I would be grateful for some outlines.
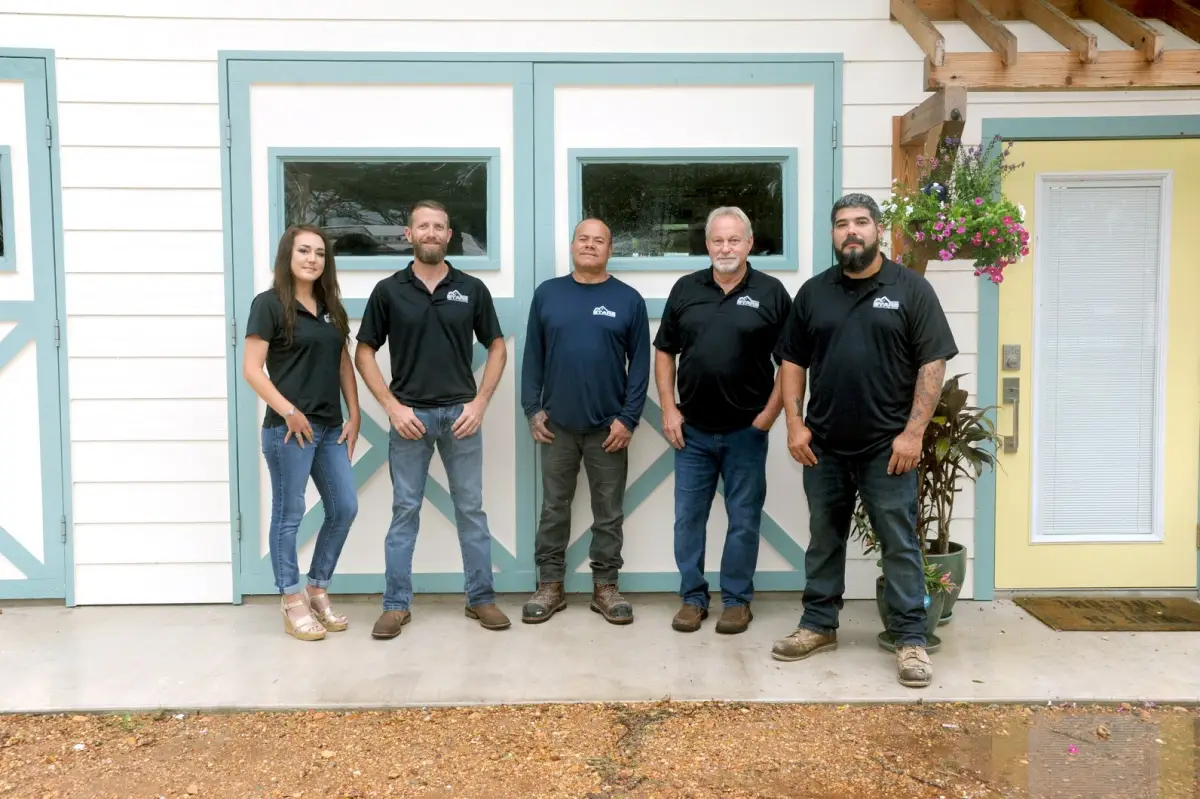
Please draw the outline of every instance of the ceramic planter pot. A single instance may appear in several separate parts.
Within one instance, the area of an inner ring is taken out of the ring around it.
[[[949,552],[945,554],[926,554],[926,560],[930,563],[936,564],[944,572],[949,572],[952,581],[956,586],[952,592],[944,595],[945,599],[941,617],[941,624],[948,623],[952,617],[955,603],[961,592],[966,575],[967,559],[965,547],[961,544],[951,541],[949,545]]]
[[[926,651],[930,653],[935,652],[940,646],[941,640],[935,633],[941,619],[945,600],[949,595],[944,592],[936,592],[929,597],[930,603],[927,609],[927,616],[925,634],[927,639]],[[884,598],[884,579],[881,574],[876,581],[876,600],[877,608],[884,630],[878,637],[878,643],[884,648],[892,651],[896,648],[887,631],[887,622],[890,609]]]

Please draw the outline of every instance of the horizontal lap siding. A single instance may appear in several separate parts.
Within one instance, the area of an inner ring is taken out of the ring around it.
[[[740,6],[717,0],[610,0],[601,7],[541,0],[499,4],[486,0],[456,0],[428,8],[379,0],[300,0],[283,5],[271,0],[215,0],[202,4],[164,4],[150,0],[114,0],[99,7],[86,0],[25,0],[26,12],[0,11],[6,46],[55,48],[57,57],[71,410],[78,602],[227,602],[231,592],[225,364],[229,348],[225,322],[217,58],[218,50],[304,50],[403,52],[434,50],[533,52],[582,46],[593,52],[830,52],[844,54],[843,115],[840,139],[844,187],[884,198],[889,193],[891,118],[923,100],[921,53],[900,27],[888,21],[888,0],[844,0],[838,4],[773,0]],[[1200,112],[1200,92],[994,93],[971,95],[965,139],[977,143],[984,117],[1181,114]],[[974,395],[977,363],[975,279],[959,265],[935,266],[928,274],[943,301],[961,351],[948,372],[970,372],[963,382]],[[955,539],[972,543],[974,493],[969,486],[956,505]],[[941,23],[949,51],[988,49],[964,25]],[[1032,25],[1012,23],[1022,48],[1062,49]],[[1102,49],[1125,48],[1104,30],[1088,23]],[[851,563],[851,575],[875,569],[870,558]],[[1171,48],[1186,40],[1156,22]]]

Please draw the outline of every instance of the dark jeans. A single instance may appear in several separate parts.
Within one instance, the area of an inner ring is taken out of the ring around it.
[[[819,463],[803,469],[803,483],[810,513],[810,543],[805,555],[806,583],[803,595],[804,608],[800,626],[825,635],[838,628],[838,612],[843,606],[847,544],[857,491],[862,496],[863,504],[881,546],[885,582],[884,599],[891,610],[887,626],[899,644],[925,645],[926,612],[923,564],[916,533],[918,506],[916,468],[900,476],[886,473],[892,450],[870,458],[848,459],[812,447]]]
[[[681,576],[680,594],[686,603],[708,608],[709,586],[705,577],[705,555],[708,521],[719,478],[724,482],[725,506],[729,522],[721,561],[720,583],[723,606],[751,603],[753,596],[753,580],[758,558],[761,517],[766,494],[766,459],[768,447],[768,433],[752,426],[726,434],[708,433],[684,423],[684,448],[675,452],[675,513],[674,542],[676,562]]]
[[[576,490],[581,460],[586,471],[593,517],[590,556],[594,583],[617,584],[618,573],[623,564],[622,554],[624,513],[623,506],[628,464],[628,448],[611,453],[604,451],[603,444],[609,434],[608,430],[577,432],[566,430],[548,421],[547,426],[555,436],[550,444],[539,445],[542,459],[542,503],[540,520],[535,539],[535,561],[539,582],[562,582],[565,575],[565,555],[571,533],[572,504]]]

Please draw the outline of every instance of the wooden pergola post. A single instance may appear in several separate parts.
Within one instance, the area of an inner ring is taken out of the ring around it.
[[[939,90],[905,115],[893,117],[892,168],[893,179],[910,188],[915,188],[919,172],[917,161],[920,154],[927,159],[936,157],[940,164],[931,179],[945,183],[956,156],[966,117],[967,91],[961,87],[948,87]],[[917,246],[912,252],[916,259],[909,265],[923,275],[932,250],[928,247]],[[893,258],[898,257],[910,244],[901,231],[893,230],[891,234]],[[954,144],[947,144],[949,138]]]

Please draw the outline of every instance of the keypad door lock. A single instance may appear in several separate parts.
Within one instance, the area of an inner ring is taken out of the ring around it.
[[[1002,369],[1008,371],[1019,370],[1021,365],[1021,346],[1018,344],[1006,344],[1002,346]]]

